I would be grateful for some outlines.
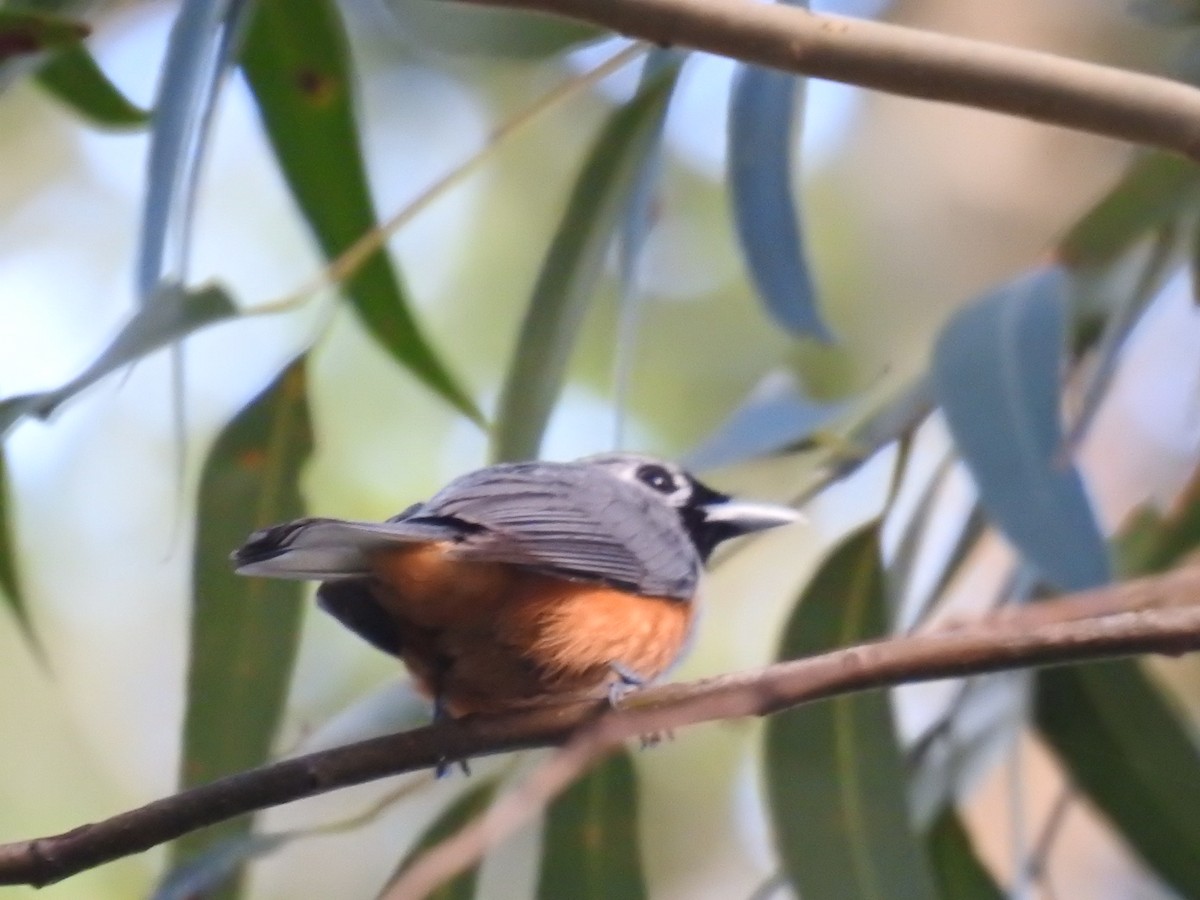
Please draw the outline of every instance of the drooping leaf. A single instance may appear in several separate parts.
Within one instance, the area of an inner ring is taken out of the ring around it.
[[[613,113],[595,142],[577,180],[538,277],[502,390],[493,429],[491,454],[494,461],[536,457],[544,429],[563,382],[569,358],[602,269],[604,259],[619,220],[627,205],[648,157],[655,144],[679,68],[673,64],[643,86],[633,100]]]
[[[1116,543],[1116,550],[1122,573],[1130,577],[1162,572],[1178,564],[1189,554],[1200,548],[1200,471],[1199,469],[1168,513],[1162,514],[1147,506],[1137,510],[1131,520],[1126,522]]]
[[[127,128],[145,126],[150,120],[150,113],[133,103],[112,83],[91,54],[83,46],[72,46],[56,52],[36,73],[37,82],[64,104],[95,125],[112,128]]]
[[[1127,11],[1151,24],[1162,26],[1190,26],[1200,23],[1200,4],[1192,0],[1130,0]]]
[[[227,558],[257,528],[303,515],[304,510],[297,484],[300,470],[312,450],[306,395],[304,358],[291,365],[223,430],[206,460],[200,487],[193,579],[194,593],[180,783],[184,788],[265,762],[283,710],[299,635],[303,586],[296,582],[235,576]],[[217,842],[248,835],[252,820],[242,817],[181,838],[173,847],[173,861],[176,866]]]
[[[905,772],[887,696],[879,690],[836,698],[775,715],[767,721],[765,738],[767,795],[775,843],[790,881],[805,900],[856,898],[933,898],[936,894],[924,850],[910,824],[905,793]],[[804,592],[785,627],[779,658],[792,659],[882,635],[885,630],[885,592],[877,525],[870,525],[850,536],[825,561]]]
[[[1181,718],[1135,662],[1126,660],[1041,670],[1037,676],[1036,722],[1041,734],[1069,772],[1071,780],[1108,819],[1127,843],[1158,876],[1183,897],[1200,898],[1200,747]]]
[[[1165,152],[1153,151],[1139,158],[1129,169],[1115,187],[1070,230],[1060,243],[1059,254],[1064,263],[1074,266],[1103,264],[1110,261],[1156,227],[1193,207],[1200,194],[1200,168],[1192,162]]]
[[[550,807],[546,815],[537,895],[540,900],[556,900],[567,897],[583,900],[638,900],[647,896],[637,831],[638,813],[638,795],[636,771],[627,750],[613,755],[573,784]]]
[[[140,308],[99,356],[78,376],[56,389],[13,397],[0,401],[0,436],[25,416],[48,417],[64,402],[108,374],[202,328],[235,316],[238,312],[235,304],[222,287],[211,285],[192,291],[175,284],[166,284],[149,304]]]
[[[23,595],[19,578],[13,529],[13,509],[11,488],[4,447],[0,444],[0,600],[9,608],[24,636],[31,646],[36,648],[27,606]]]
[[[833,338],[820,314],[815,285],[810,272],[792,181],[792,164],[797,145],[794,124],[803,102],[806,81],[790,73],[739,63],[733,78],[728,121],[729,187],[735,226],[748,271],[769,313],[780,326],[794,334],[828,342]]]
[[[1005,895],[989,872],[978,859],[969,836],[955,811],[947,808],[932,826],[926,837],[926,841],[940,897],[944,900],[1003,900]]]
[[[86,23],[52,13],[23,9],[12,9],[0,8],[0,63],[12,58],[36,53],[47,50],[79,44],[91,31]]]
[[[618,449],[624,446],[627,414],[643,305],[638,275],[643,251],[655,219],[654,207],[662,172],[662,137],[664,117],[660,117],[644,159],[633,185],[618,226],[615,240],[619,277],[619,304],[613,363],[615,422],[613,446]],[[648,54],[642,71],[640,87],[650,84],[671,68],[681,66],[684,58],[682,51],[659,46]]]
[[[171,30],[157,94],[147,162],[147,185],[144,199],[136,271],[136,287],[142,304],[154,303],[164,284],[185,281],[197,184],[221,82],[230,65],[235,39],[240,34],[242,19],[252,5],[246,0],[183,0]]]
[[[333,259],[376,225],[376,214],[370,199],[352,98],[354,82],[343,21],[333,0],[259,0],[245,39],[241,62],[268,137],[292,193],[328,259]],[[480,412],[422,335],[400,276],[384,251],[374,253],[344,284],[345,292],[368,331],[395,360],[475,422],[483,422]]]
[[[469,788],[460,795],[432,822],[386,882],[378,896],[382,900],[395,880],[427,851],[453,835],[486,811],[493,801],[498,782],[489,780]],[[428,896],[426,900],[471,900],[475,897],[479,871],[478,866],[474,866],[444,884]]]
[[[787,371],[776,371],[764,377],[739,406],[686,457],[686,464],[691,470],[722,467],[781,452],[802,442],[835,420],[846,408],[845,404],[824,404],[813,401],[804,395],[794,375]]]
[[[933,367],[936,392],[954,440],[979,489],[980,501],[991,519],[1046,580],[1062,590],[1078,590],[1107,582],[1111,576],[1107,549],[1081,477],[1064,448],[1059,406],[1066,309],[1066,277],[1060,268],[1047,268],[1034,271],[1004,285],[957,313],[944,328],[935,346]]]
[[[151,896],[151,900],[194,900],[213,897],[243,866],[257,858],[276,852],[299,835],[291,832],[266,834],[243,834],[215,841],[195,856],[168,871]]]
[[[387,6],[396,17],[404,38],[413,45],[425,49],[432,48],[445,53],[519,59],[537,59],[555,55],[573,46],[599,37],[604,33],[594,26],[559,18],[517,10],[494,9],[442,2],[438,0],[387,0]]]

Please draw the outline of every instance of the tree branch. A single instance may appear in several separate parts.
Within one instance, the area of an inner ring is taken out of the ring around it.
[[[1038,52],[867,20],[814,14],[796,6],[731,0],[463,0],[472,4],[539,11],[593,24],[656,44],[683,46],[773,68],[861,86],[899,95],[976,107],[1169,150],[1200,161],[1200,90],[1168,79]]]
[[[433,766],[441,760],[482,756],[521,748],[563,744],[584,726],[588,741],[607,747],[635,735],[713,720],[765,714],[815,700],[876,687],[1017,668],[1140,653],[1178,654],[1200,649],[1200,565],[1183,570],[1002,613],[932,633],[881,640],[744,673],[643,690],[613,712],[593,702],[539,708],[501,716],[452,721],[287,760],[228,777],[58,835],[0,845],[0,884],[44,885],[234,816],[347,786]]]

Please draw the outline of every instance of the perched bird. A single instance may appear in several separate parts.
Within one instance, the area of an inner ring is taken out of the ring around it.
[[[457,478],[432,498],[383,523],[307,518],[257,531],[231,558],[241,574],[323,581],[316,595],[322,607],[374,646],[403,660],[420,688],[434,699],[435,714],[495,713],[556,698],[613,697],[663,676],[687,648],[695,621],[697,593],[704,563],[719,543],[736,536],[793,522],[800,516],[788,507],[739,502],[706,486],[674,464],[639,455],[613,453],[567,463],[533,462],[494,465]]]

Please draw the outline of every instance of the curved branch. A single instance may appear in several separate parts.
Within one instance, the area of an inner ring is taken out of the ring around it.
[[[590,740],[607,747],[630,736],[718,719],[766,714],[806,702],[870,688],[1023,667],[1057,664],[1136,653],[1178,654],[1200,649],[1200,565],[1168,574],[1072,596],[926,634],[885,639],[753,671],[642,691],[617,712],[592,702],[541,708],[500,716],[452,721],[275,763],[228,777],[58,835],[0,845],[0,884],[45,885],[109,861],[132,854],[225,819],[343,787],[432,766],[447,758],[465,758],[566,742],[583,726],[599,721],[597,729],[584,729]]]
[[[591,23],[626,35],[664,45],[679,45],[765,66],[916,98],[955,103],[1009,114],[1172,151],[1200,161],[1200,90],[1169,79],[988,42],[928,32],[881,22],[815,14],[796,6],[733,0],[463,0],[472,4],[533,10]]]

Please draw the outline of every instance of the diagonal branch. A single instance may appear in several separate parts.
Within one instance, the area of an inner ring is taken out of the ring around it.
[[[906,96],[978,107],[1168,150],[1200,161],[1200,90],[1168,79],[1033,51],[872,21],[811,13],[797,6],[736,0],[468,0],[472,4],[540,11],[594,24],[639,39],[701,50],[747,62]]]
[[[468,758],[524,748],[565,743],[578,733],[585,746],[583,763],[628,737],[707,721],[764,714],[835,695],[903,683],[1139,653],[1179,654],[1200,649],[1200,565],[1163,575],[1075,595],[926,634],[885,639],[743,673],[644,690],[617,712],[592,702],[541,708],[500,716],[453,721],[283,761],[228,777],[58,835],[0,845],[0,884],[47,884],[228,818],[343,787],[429,767],[446,758]]]

